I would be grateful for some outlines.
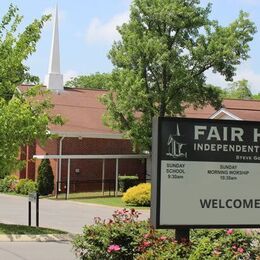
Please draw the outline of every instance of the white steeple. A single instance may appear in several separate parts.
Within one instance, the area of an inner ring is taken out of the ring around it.
[[[50,56],[49,65],[49,69],[45,79],[45,85],[46,85],[48,89],[56,91],[62,91],[64,90],[63,85],[63,76],[60,72],[60,60],[59,41],[58,20],[58,7],[56,4],[55,15],[53,21],[53,28],[52,43]]]

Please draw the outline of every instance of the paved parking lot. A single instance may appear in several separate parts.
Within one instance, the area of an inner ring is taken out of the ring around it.
[[[87,224],[94,224],[94,217],[101,217],[102,219],[111,217],[116,208],[112,207],[68,201],[40,199],[40,227],[50,227],[67,231],[73,233],[82,233],[82,227]],[[24,197],[2,194],[0,194],[0,222],[8,224],[19,224],[28,225],[28,198]],[[35,225],[35,204],[32,203],[32,224]],[[150,213],[147,209],[146,211],[142,211],[141,218],[148,218]]]
[[[40,201],[40,227],[49,227],[64,230],[73,233],[81,233],[84,225],[94,223],[94,217],[98,216],[102,218],[110,218],[116,208],[105,206],[81,203],[69,201],[61,201],[42,199]],[[0,242],[0,259],[7,260],[75,260],[76,258],[72,250],[72,246],[70,242],[65,242],[60,241],[56,242]],[[28,198],[24,197],[8,195],[0,193],[0,223],[19,224],[28,225]],[[32,203],[33,212],[32,217],[32,224],[35,225],[35,204]],[[141,217],[144,218],[149,218],[149,211],[143,211]]]
[[[76,258],[73,253],[71,244],[68,242],[0,242],[0,259],[3,260],[75,260]]]

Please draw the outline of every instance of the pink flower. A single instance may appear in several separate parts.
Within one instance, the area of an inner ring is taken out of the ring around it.
[[[230,235],[233,234],[234,230],[233,232],[233,229],[228,229],[226,233],[228,234],[226,235]]]
[[[159,239],[162,241],[166,240],[168,238],[165,236],[161,236]]]
[[[115,244],[111,245],[110,245],[107,250],[108,253],[110,253],[114,251],[120,251],[121,247],[118,245],[113,245]]]
[[[243,252],[244,254],[244,249],[240,247],[237,249],[238,252],[242,254]]]
[[[233,244],[232,249],[236,250],[238,248],[236,247],[238,246],[234,245]]]
[[[144,247],[149,247],[151,244],[151,242],[149,241],[144,241],[143,244]]]
[[[119,209],[117,213],[120,214],[124,214],[125,212],[125,210],[123,209],[120,210]]]
[[[144,234],[144,236],[142,236],[146,239],[150,237],[150,236],[149,232],[148,234]]]

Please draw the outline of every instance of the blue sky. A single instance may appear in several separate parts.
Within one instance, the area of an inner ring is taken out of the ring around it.
[[[112,66],[107,57],[107,53],[111,47],[113,40],[118,40],[119,36],[115,29],[116,25],[119,25],[128,20],[130,0],[77,0],[73,1],[67,0],[59,0],[59,20],[61,59],[61,69],[65,79],[68,79],[73,76],[98,72],[108,72],[112,70]],[[209,2],[213,3],[211,18],[216,19],[223,25],[227,25],[235,19],[239,15],[239,10],[243,10],[249,12],[251,20],[254,21],[260,31],[260,0],[202,0],[202,6]],[[20,14],[24,15],[23,26],[31,22],[34,18],[38,18],[42,15],[53,11],[57,1],[55,0],[5,0],[1,2],[0,17],[6,12],[10,3],[16,4],[20,10]],[[260,32],[255,35],[251,46],[250,59],[239,66],[235,80],[246,78],[250,81],[251,89],[254,93],[260,92]],[[52,31],[51,22],[49,22],[43,30],[41,39],[38,44],[37,51],[27,62],[31,69],[32,74],[38,75],[43,80],[46,73],[47,73]],[[225,87],[227,84],[222,77],[211,73],[207,73],[209,83]]]

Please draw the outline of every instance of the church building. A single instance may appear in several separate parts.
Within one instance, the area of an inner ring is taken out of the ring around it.
[[[26,161],[26,167],[18,173],[19,178],[27,178],[36,180],[40,159],[46,158],[50,158],[52,168],[54,173],[55,181],[55,194],[59,191],[75,192],[82,191],[106,190],[109,189],[117,191],[118,175],[137,175],[142,182],[150,178],[151,171],[149,154],[134,154],[132,148],[130,141],[123,138],[122,134],[111,130],[102,123],[102,116],[107,109],[100,103],[99,97],[107,91],[101,90],[70,88],[64,88],[63,80],[63,76],[60,71],[59,37],[58,26],[58,12],[56,7],[53,32],[51,52],[49,64],[49,69],[45,84],[47,89],[51,90],[51,101],[54,105],[53,114],[59,114],[64,118],[65,122],[64,126],[50,125],[50,132],[59,138],[49,140],[44,147],[35,141],[34,145],[23,147],[20,154],[20,158]],[[244,100],[234,100],[224,100],[222,108],[217,111],[212,107],[208,105],[202,109],[195,110],[191,107],[185,111],[185,116],[189,118],[222,119],[260,121],[260,101]],[[172,146],[169,152],[173,153],[177,153],[177,144],[173,139],[168,141]],[[23,85],[18,88],[22,91],[29,87],[28,85]]]
[[[69,185],[70,192],[99,190],[116,189],[118,175],[136,175],[141,181],[145,181],[146,175],[146,161],[147,155],[142,155],[134,154],[130,141],[123,138],[122,134],[114,131],[103,125],[102,120],[102,116],[106,111],[104,106],[99,101],[99,97],[106,92],[101,90],[69,88],[64,88],[63,77],[60,71],[59,35],[58,28],[58,11],[56,7],[54,22],[49,68],[45,81],[46,88],[51,91],[51,102],[54,106],[52,114],[61,115],[65,122],[62,126],[53,125],[49,126],[49,131],[59,137],[50,140],[43,146],[36,140],[34,145],[23,147],[20,153],[20,159],[26,160],[26,167],[18,173],[18,178],[28,178],[33,180],[37,180],[37,172],[40,162],[39,158],[50,158],[52,168],[54,173],[55,184],[55,192],[67,190]],[[21,85],[18,90],[24,91],[31,86],[28,85]]]

